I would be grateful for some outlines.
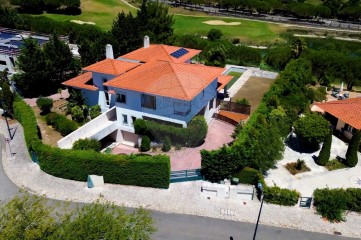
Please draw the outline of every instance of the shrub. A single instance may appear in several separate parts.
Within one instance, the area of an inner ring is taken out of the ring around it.
[[[60,132],[62,136],[65,136],[74,131],[78,128],[78,127],[77,123],[71,120],[70,120],[63,115],[55,113],[50,113],[46,115],[46,120],[47,124],[52,125],[56,130]]]
[[[236,100],[236,104],[245,105],[250,105],[248,100],[245,98],[241,98],[243,99],[238,99]]]
[[[230,178],[241,164],[235,159],[238,159],[237,152],[230,148],[225,146],[220,149],[211,151],[201,150],[201,155],[202,159],[201,163],[202,175],[208,180],[212,182],[217,182],[226,178]]]
[[[329,171],[337,170],[338,169],[347,168],[348,166],[344,164],[344,163],[337,159],[333,159],[329,161],[325,164],[325,168]]]
[[[264,200],[267,202],[280,205],[289,206],[293,206],[297,204],[299,197],[300,196],[298,192],[294,190],[284,189],[279,188],[278,186],[273,186],[275,187],[265,187],[264,190]]]
[[[325,217],[332,222],[335,221],[342,221],[344,212],[347,208],[347,197],[344,189],[316,189],[314,192],[314,204],[318,210],[316,211],[324,217]]]
[[[171,142],[169,138],[168,137],[166,138],[165,139],[163,143],[162,150],[164,152],[168,152],[171,148]]]
[[[51,109],[53,106],[53,100],[51,98],[39,97],[36,102],[37,105],[42,112],[43,113],[49,113]]]
[[[324,142],[321,150],[318,157],[317,156],[316,164],[323,166],[325,166],[329,160],[330,158],[331,149],[332,139],[332,131],[326,138]]]
[[[85,118],[83,109],[82,108],[78,106],[75,106],[71,108],[71,113],[72,119],[78,123],[80,123],[84,122]]]
[[[359,146],[361,138],[361,131],[359,130],[357,130],[352,137],[350,142],[346,153],[346,157],[345,164],[350,167],[355,167],[358,161],[357,151],[358,151]]]
[[[159,141],[164,142],[168,137],[172,144],[191,147],[195,147],[201,144],[204,140],[207,134],[208,129],[208,125],[203,116],[197,116],[191,120],[187,128],[176,127],[171,125],[163,124],[152,121],[148,121],[141,119],[137,119],[134,124],[135,133],[148,136],[151,139]]]
[[[264,183],[263,176],[258,170],[252,168],[246,167],[244,168],[233,176],[234,177],[238,178],[240,183],[246,184],[257,185],[259,181],[260,182],[263,184]]]
[[[151,156],[147,155],[117,155],[103,154],[92,151],[84,150],[72,150],[55,148],[42,144],[38,137],[37,132],[36,118],[30,106],[17,96],[14,105],[14,112],[17,119],[23,126],[25,138],[28,149],[36,152],[42,170],[47,173],[57,177],[79,181],[86,181],[89,174],[103,175],[105,182],[109,183],[160,188],[168,188],[170,180],[170,164],[169,157],[164,155]]]
[[[143,136],[141,142],[140,150],[143,152],[149,151],[150,149],[150,140],[148,136]]]
[[[99,105],[93,105],[95,106],[91,106],[89,110],[90,115],[91,119],[93,119],[100,115],[101,114],[101,110]]]
[[[320,115],[316,113],[312,113],[298,119],[295,123],[295,128],[297,136],[300,138],[304,146],[305,147],[309,149],[316,149],[316,151],[319,147],[319,144],[325,140],[325,139],[329,134],[330,130],[328,121],[326,120]]]
[[[79,139],[73,144],[73,148],[71,149],[78,150],[89,150],[100,151],[101,147],[101,146],[100,142],[95,139]]]
[[[216,29],[212,28],[213,29],[210,29],[207,35],[207,38],[212,41],[214,41],[220,39],[223,35],[220,29]]]

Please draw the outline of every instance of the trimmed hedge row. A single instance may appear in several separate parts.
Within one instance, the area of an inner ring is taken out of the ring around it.
[[[56,130],[60,132],[62,136],[65,136],[76,130],[78,128],[78,124],[74,121],[70,120],[63,115],[56,113],[53,112],[46,115],[46,120],[47,124],[53,126]]]
[[[135,133],[142,135],[147,135],[150,139],[159,141],[163,143],[169,139],[172,145],[179,145],[189,147],[194,147],[198,146],[202,144],[207,134],[208,128],[207,122],[203,116],[197,116],[191,120],[187,128],[183,128],[155,122],[141,119],[137,119],[134,123]]]
[[[361,212],[361,189],[357,188],[339,189],[330,189],[316,189],[314,192],[314,204],[317,208],[317,212],[327,219],[332,222],[345,220],[343,216],[346,210]]]
[[[282,189],[278,186],[270,187],[267,186],[264,180],[264,178],[261,172],[253,168],[245,167],[240,172],[236,173],[233,177],[237,177],[240,183],[253,185],[257,186],[258,182],[262,183],[264,190],[264,201],[275,204],[287,206],[293,206],[297,204],[299,199],[300,195],[297,191],[293,190],[286,189]],[[258,191],[258,196],[260,193]]]
[[[159,188],[168,188],[170,181],[170,161],[168,156],[162,155],[153,156],[143,155],[108,155],[85,150],[77,150],[59,149],[43,144],[39,139],[37,129],[36,119],[31,107],[26,104],[21,98],[17,96],[14,102],[14,111],[16,119],[23,125],[25,138],[29,150],[35,151],[38,157],[41,169],[45,172],[57,177],[80,181],[86,181],[89,174],[103,175],[105,182],[110,183]]]

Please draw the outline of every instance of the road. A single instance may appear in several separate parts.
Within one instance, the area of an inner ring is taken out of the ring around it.
[[[189,215],[169,214],[156,211],[152,211],[152,215],[156,222],[156,226],[158,230],[153,236],[154,239],[161,240],[223,240],[230,240],[232,236],[234,240],[247,240],[252,239],[255,224],[223,220]],[[354,239],[325,234],[289,229],[260,225],[258,229],[257,239],[272,240],[319,240]],[[8,178],[4,171],[2,163],[2,151],[0,151],[0,202],[10,199],[19,192],[19,188]],[[5,146],[3,135],[0,133],[0,150]],[[54,202],[55,205],[56,200],[49,200]]]

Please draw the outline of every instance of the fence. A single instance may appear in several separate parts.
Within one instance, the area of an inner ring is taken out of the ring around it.
[[[213,118],[218,119],[218,120],[226,122],[232,125],[237,126],[238,124],[238,122],[225,116],[215,113],[213,116]]]
[[[217,107],[219,104],[221,110],[229,111],[243,114],[248,115],[250,115],[251,110],[251,106],[249,105],[241,104],[237,104],[239,103],[227,101],[217,100]]]
[[[193,169],[191,170],[173,171],[172,170],[171,175],[170,182],[173,183],[178,182],[191,181],[202,180],[203,178],[202,174],[201,173],[201,169]]]

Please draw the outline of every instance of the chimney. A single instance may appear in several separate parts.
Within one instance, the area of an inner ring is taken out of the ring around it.
[[[112,45],[108,44],[106,46],[106,58],[109,59],[114,59],[114,57]]]
[[[150,44],[149,36],[145,36],[144,39],[144,48],[148,48]]]

